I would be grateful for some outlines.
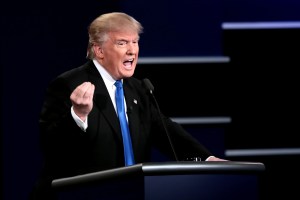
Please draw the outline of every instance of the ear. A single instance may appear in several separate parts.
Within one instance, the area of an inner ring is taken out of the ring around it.
[[[96,57],[103,58],[104,57],[103,53],[103,49],[98,45],[94,45],[93,48],[94,52],[96,56]]]

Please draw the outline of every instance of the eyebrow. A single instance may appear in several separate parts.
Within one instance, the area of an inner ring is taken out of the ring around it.
[[[137,39],[130,40],[122,38],[121,39],[117,39],[114,41],[137,41],[141,38],[139,37],[135,38]]]

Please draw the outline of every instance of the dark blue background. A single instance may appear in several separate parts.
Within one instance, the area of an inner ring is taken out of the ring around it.
[[[295,0],[256,0],[252,1],[226,0],[216,0],[206,1],[202,0],[168,1],[154,0],[150,1],[126,0],[118,0],[84,1],[77,3],[73,1],[2,1],[0,6],[1,24],[1,64],[1,126],[2,194],[2,200],[19,200],[26,199],[27,195],[35,181],[40,169],[41,157],[38,144],[38,117],[43,99],[44,92],[49,81],[63,71],[76,67],[85,62],[87,39],[87,27],[91,20],[104,12],[117,11],[126,12],[140,21],[145,28],[140,43],[140,56],[144,57],[177,56],[223,56],[221,22],[252,21],[300,21],[300,2]]]

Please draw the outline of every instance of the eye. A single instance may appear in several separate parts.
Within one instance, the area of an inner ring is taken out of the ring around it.
[[[128,41],[117,41],[117,45],[121,47],[126,46],[127,42]]]

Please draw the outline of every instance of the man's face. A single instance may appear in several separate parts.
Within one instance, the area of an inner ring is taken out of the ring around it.
[[[100,56],[101,54],[100,62],[103,67],[107,70],[114,79],[120,79],[130,77],[134,74],[138,58],[139,49],[139,45],[138,43],[139,39],[139,35],[135,32],[111,32],[107,35],[109,36],[107,40],[103,45],[100,51],[101,51]]]

